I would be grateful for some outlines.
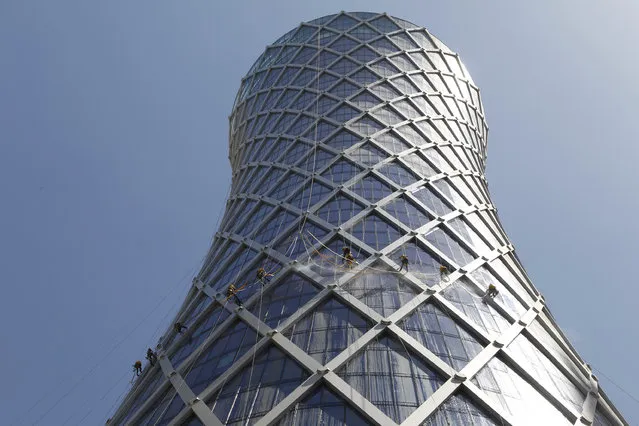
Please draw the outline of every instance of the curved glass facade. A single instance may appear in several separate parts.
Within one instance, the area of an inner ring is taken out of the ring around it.
[[[339,13],[301,24],[267,47],[242,81],[231,115],[229,148],[233,179],[225,215],[189,297],[175,320],[189,327],[180,334],[168,329],[159,346],[160,365],[147,367],[109,424],[162,425],[170,424],[243,425],[518,425],[627,424],[599,388],[589,367],[572,348],[544,305],[544,300],[528,278],[498,220],[484,177],[487,129],[479,92],[458,56],[425,29],[384,13]],[[499,291],[494,298],[484,296],[491,285]],[[238,290],[233,294],[226,292],[231,283]]]

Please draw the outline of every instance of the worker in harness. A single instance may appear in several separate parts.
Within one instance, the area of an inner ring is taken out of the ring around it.
[[[448,268],[444,265],[440,265],[439,269],[440,273],[440,276],[442,280],[447,277],[449,272]]]
[[[133,365],[134,372],[136,373],[136,376],[140,376],[140,375],[142,371],[142,365],[141,361],[137,360]]]
[[[228,301],[229,298],[234,297],[235,302],[239,307],[243,306],[243,304],[239,297],[238,297],[237,293],[239,290],[232,284],[231,283],[227,289],[226,296]]]
[[[355,259],[351,252],[350,248],[348,247],[344,247],[343,250],[343,259],[344,259],[343,263],[348,269],[352,269],[353,266],[355,262]]]
[[[482,300],[485,304],[489,298],[493,299],[497,296],[499,292],[495,286],[491,283],[486,291],[482,299]]]
[[[408,257],[405,255],[401,255],[400,258],[401,265],[398,271],[399,272],[400,272],[405,268],[408,273]]]
[[[151,366],[154,366],[156,361],[157,361],[157,356],[155,352],[150,348],[147,349],[146,358],[149,362]]]
[[[264,280],[266,279],[266,281],[270,282],[270,278],[271,278],[275,275],[271,273],[267,273],[263,267],[260,267],[257,271],[256,276],[258,281],[259,281],[264,284]]]
[[[182,334],[183,331],[188,329],[189,328],[180,322],[176,322],[174,325],[174,328],[177,333]]]

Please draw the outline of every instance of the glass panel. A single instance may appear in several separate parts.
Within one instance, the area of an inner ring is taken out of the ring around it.
[[[345,241],[341,237],[337,236],[333,238],[327,244],[318,244],[317,239],[309,235],[302,239],[306,247],[307,261],[313,271],[324,278],[322,282],[333,282],[351,269],[353,265],[359,264],[359,260],[367,258],[369,254],[359,247],[353,245],[351,241]],[[343,250],[347,246],[353,255],[352,266],[345,259]]]
[[[134,393],[139,391],[140,386],[144,386],[144,389],[136,395],[126,415],[122,420],[122,424],[126,423],[126,421],[134,415],[143,403],[147,401],[152,394],[157,390],[159,385],[165,382],[165,377],[160,369],[159,364],[152,368],[154,372],[150,379],[142,383],[142,380],[146,379],[149,375],[151,370],[147,369],[140,378],[138,378],[122,404],[123,405],[129,401]]]
[[[383,107],[375,110],[370,113],[381,122],[386,125],[394,125],[402,122],[407,120],[391,109],[387,107]]]
[[[430,287],[440,282],[440,263],[434,259],[433,255],[418,243],[416,239],[412,239],[391,253],[390,256],[396,263],[400,264],[400,270],[405,268],[407,272],[415,276],[421,283]],[[401,268],[401,256],[406,256],[408,259],[408,264]]]
[[[387,158],[387,153],[381,150],[382,149],[377,148],[370,143],[365,143],[358,148],[350,152],[349,151],[349,156],[355,160],[357,164],[362,164],[368,166],[372,166],[378,163]]]
[[[401,29],[387,17],[382,16],[370,21],[369,20],[369,24],[374,27],[381,32],[384,33],[392,32]]]
[[[401,54],[391,57],[390,59],[401,71],[408,72],[413,71],[418,69],[416,65],[409,60],[406,55]]]
[[[484,255],[488,253],[492,250],[476,232],[466,224],[466,223],[460,216],[445,223],[457,233],[457,235],[480,255]]]
[[[378,216],[377,214],[373,213],[364,218],[355,225],[352,228],[351,234],[375,249],[379,250],[393,242],[400,237],[404,232],[395,226],[389,224]]]
[[[278,184],[270,195],[270,197],[282,200],[286,199],[291,193],[301,186],[302,182],[306,179],[306,177],[294,172],[290,172],[285,179]]]
[[[229,317],[230,313],[219,305],[216,305],[205,320],[201,322],[194,328],[189,328],[181,337],[180,347],[173,353],[169,357],[174,368],[178,368],[182,362],[198,348],[203,341],[210,336],[213,331]]]
[[[369,321],[342,303],[333,298],[321,304],[308,315],[295,323],[283,333],[289,339],[321,364],[324,365],[345,349],[373,326]]]
[[[369,65],[371,69],[380,75],[384,77],[388,77],[395,74],[397,74],[401,71],[397,67],[387,60],[382,58],[381,60],[373,64]]]
[[[355,70],[361,66],[359,64],[347,58],[342,58],[331,66],[330,70],[340,75],[347,75]]]
[[[449,365],[458,371],[460,370],[483,349],[483,345],[466,330],[435,304],[422,305],[398,325],[401,328]]]
[[[349,34],[361,41],[366,42],[375,38],[379,36],[379,34],[377,31],[365,24],[361,24],[361,25],[350,31]]]
[[[256,241],[262,244],[267,245],[273,241],[275,237],[277,237],[282,230],[287,228],[297,217],[285,210],[281,210],[278,214],[271,219],[264,225],[260,227],[253,238]]]
[[[454,188],[449,183],[447,178],[446,178],[433,181],[431,184],[439,190],[451,200],[456,208],[460,208],[469,205]]]
[[[393,53],[402,50],[396,46],[389,41],[385,38],[381,38],[368,44],[373,47],[379,52],[385,55]]]
[[[459,266],[464,266],[474,260],[474,256],[467,250],[440,228],[436,228],[425,236],[426,240],[443,253],[449,258],[455,261]]]
[[[499,405],[514,418],[517,424],[535,426],[543,424],[552,425],[573,425],[557,409],[525,380],[498,358],[493,358],[475,377],[472,382],[485,392],[490,400]]]
[[[471,284],[468,280],[462,277],[444,290],[442,296],[468,317],[473,322],[488,333],[496,337],[500,335],[509,325],[508,321],[488,304],[483,303],[482,296],[478,294],[476,287]]]
[[[393,154],[398,154],[411,147],[411,146],[399,138],[395,133],[391,132],[387,132],[380,135],[375,136],[373,139],[376,143],[388,151]]]
[[[387,197],[389,195],[394,191],[387,185],[371,175],[368,175],[361,179],[351,186],[350,189],[357,194],[369,201],[376,202],[383,198]]]
[[[430,222],[431,218],[408,201],[401,195],[382,207],[383,209],[406,225],[412,229],[416,229]]]
[[[326,387],[322,385],[312,392],[303,400],[295,405],[276,425],[281,426],[318,425],[337,426],[373,426],[367,421],[349,404]]]
[[[151,405],[143,415],[136,421],[135,425],[156,425],[160,417],[164,414],[172,400],[176,397],[176,392],[171,385],[162,395],[157,401],[156,403]],[[170,421],[168,421],[161,423],[165,425]]]
[[[405,167],[398,162],[394,161],[393,162],[385,164],[378,169],[377,170],[398,185],[402,187],[408,186],[418,181],[418,177]]]
[[[380,56],[378,54],[366,46],[363,46],[358,49],[350,54],[349,56],[358,61],[362,63],[366,63],[375,60]]]
[[[386,83],[383,83],[370,87],[369,89],[371,92],[385,101],[389,101],[398,97],[401,95],[397,90]]]
[[[269,289],[261,297],[261,304],[257,303],[251,308],[251,312],[259,318],[270,327],[274,328],[291,315],[317,294],[319,290],[307,280],[296,274],[289,274],[274,287]]]
[[[418,48],[417,44],[405,33],[404,32],[390,36],[390,39],[401,48],[405,50],[409,50]]]
[[[342,36],[333,43],[329,48],[342,53],[346,53],[354,48],[360,44],[347,36]]]
[[[585,394],[572,383],[565,374],[560,371],[542,352],[527,339],[525,335],[519,334],[507,347],[512,351],[515,360],[532,376],[547,389],[554,390],[556,395],[562,398],[578,412],[581,412],[582,406],[585,399]]]
[[[358,174],[362,170],[347,160],[343,159],[333,164],[330,168],[320,175],[335,184],[342,184],[348,181]]]
[[[308,171],[315,172],[324,168],[328,163],[332,161],[335,156],[335,154],[329,152],[321,149],[315,146],[311,151],[304,161],[297,166]]]
[[[526,310],[519,300],[514,297],[506,287],[500,286],[500,282],[493,275],[486,266],[482,265],[481,267],[470,273],[470,275],[483,285],[485,291],[491,283],[498,288],[499,293],[494,299],[498,301],[509,311],[514,318],[519,318]],[[529,304],[531,305],[533,301],[529,300]]]
[[[361,112],[343,103],[340,107],[330,113],[328,117],[338,122],[344,123],[356,117],[361,114]]]
[[[503,423],[498,419],[493,418],[466,396],[460,393],[453,395],[432,414],[421,426],[451,426],[455,425],[474,426],[503,426]]]
[[[232,260],[228,265],[223,273],[219,277],[215,279],[215,282],[210,284],[217,289],[225,289],[230,284],[236,282],[239,277],[239,274],[242,268],[249,264],[252,259],[256,256],[257,252],[245,246]]]
[[[350,76],[351,79],[361,84],[362,85],[366,85],[374,83],[378,81],[379,77],[374,74],[370,71],[365,68]],[[366,106],[371,106],[375,105],[380,102],[374,98],[371,98],[375,100],[369,105],[363,105]],[[355,99],[357,99],[360,97],[357,97],[350,101],[355,103]]]
[[[359,354],[352,359],[336,372],[342,378],[397,423],[401,423],[420,405],[441,386],[443,382],[433,370],[415,354],[410,353],[401,342],[394,338],[388,337],[382,337],[372,342]]]
[[[197,396],[223,373],[239,358],[247,352],[252,346],[256,344],[258,337],[254,331],[244,323],[240,321],[237,321],[226,330],[210,345],[206,349],[197,351],[200,352],[194,364],[190,368],[185,380],[188,385]]]
[[[338,84],[330,90],[330,93],[340,98],[345,99],[356,93],[360,89],[359,87],[345,81]]]
[[[360,135],[369,136],[383,129],[384,127],[376,121],[366,116],[363,117],[356,122],[348,124],[349,128],[359,133]]]
[[[340,14],[337,18],[325,26],[339,30],[346,30],[356,25],[358,21],[344,14]]]
[[[366,268],[354,279],[342,287],[359,300],[383,316],[387,317],[404,305],[412,300],[419,291],[415,289],[401,278],[401,274],[380,262],[376,262],[374,265]]]
[[[148,424],[155,426],[164,426],[169,424],[177,414],[179,414],[185,406],[185,405],[181,397],[175,393],[169,393],[169,395],[173,395],[173,398],[168,406],[162,411],[163,415],[162,415],[161,419],[153,423],[149,422]]]
[[[339,226],[357,214],[362,210],[362,206],[360,204],[341,194],[337,194],[334,198],[319,209],[316,215],[321,218],[334,225]]]
[[[302,229],[295,229],[289,233],[287,237],[276,245],[275,249],[291,259],[296,259],[303,253],[305,253],[305,246],[300,235],[305,235],[311,232],[316,238],[320,239],[326,235],[328,232],[308,221],[305,221]]]
[[[309,375],[302,367],[274,346],[271,347],[256,357],[252,363],[237,374],[227,383],[207,402],[216,416],[223,424],[237,426],[244,424],[253,424],[287,396],[294,389],[302,383]]]
[[[316,181],[310,182],[310,181],[305,184],[303,189],[300,191],[290,200],[290,204],[304,211],[308,210],[318,202],[324,200],[328,194],[329,194],[334,190]]]
[[[452,212],[452,208],[442,199],[431,191],[427,186],[423,186],[425,187],[418,188],[412,191],[412,195],[420,201],[428,208],[440,216],[443,216],[451,212]]]

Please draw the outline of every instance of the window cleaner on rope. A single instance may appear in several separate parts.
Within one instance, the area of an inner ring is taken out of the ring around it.
[[[275,275],[271,273],[267,273],[263,267],[260,267],[257,271],[256,276],[258,281],[260,281],[263,285],[265,280],[270,283],[270,279]]]
[[[232,296],[234,299],[236,304],[241,307],[243,306],[242,300],[238,297],[237,293],[245,286],[239,287],[241,288],[236,288],[234,284],[230,284],[227,289],[226,295],[227,299],[225,300],[229,300]]]
[[[443,282],[447,276],[448,278],[449,272],[448,268],[444,265],[440,265],[439,269],[440,273],[440,277]]]
[[[140,375],[142,371],[142,362],[138,360],[133,364],[134,373],[135,371],[136,376],[140,376]]]
[[[499,292],[495,286],[491,283],[492,284],[489,284],[488,288],[482,298],[483,303],[487,303],[488,299],[493,299],[497,296]]]
[[[151,366],[154,366],[156,361],[157,361],[157,354],[150,348],[148,348],[146,354],[146,358],[149,362]]]
[[[174,325],[174,328],[177,333],[182,334],[183,331],[188,329],[188,327],[184,325],[184,324],[180,322],[176,322]]]
[[[352,268],[355,262],[355,259],[351,252],[350,248],[348,247],[344,247],[343,250],[343,256],[344,260],[343,264],[349,269],[353,269]]]
[[[404,268],[408,273],[408,262],[409,264],[408,258],[406,255],[402,254],[400,257],[401,266],[400,267],[398,271],[399,272],[401,272]]]

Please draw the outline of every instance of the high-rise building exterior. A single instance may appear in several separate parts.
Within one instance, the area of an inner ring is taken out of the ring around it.
[[[499,222],[484,177],[487,129],[479,92],[458,56],[423,28],[385,14],[343,12],[301,24],[268,47],[243,79],[230,119],[230,158],[234,176],[226,211],[205,262],[175,321],[187,327],[180,332],[172,325],[161,341],[158,364],[146,368],[109,424],[160,425],[396,425],[616,425],[627,424],[599,387],[598,381],[561,332],[536,288],[532,285]],[[499,292],[491,298],[488,286]]]

